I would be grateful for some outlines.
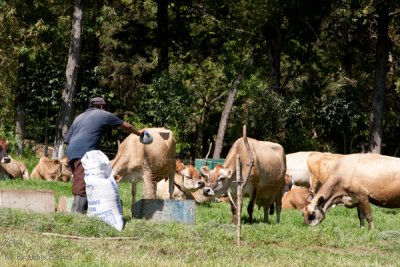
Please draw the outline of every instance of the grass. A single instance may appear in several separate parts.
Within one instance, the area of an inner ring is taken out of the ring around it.
[[[251,225],[245,223],[242,227],[242,239],[240,248],[236,244],[236,227],[230,223],[230,209],[227,203],[210,203],[196,206],[196,225],[189,225],[132,219],[130,211],[130,184],[123,183],[119,185],[126,225],[124,230],[120,232],[100,221],[80,214],[64,214],[58,213],[40,214],[8,209],[0,209],[0,266],[191,266],[378,266],[399,266],[400,258],[400,238],[399,211],[373,207],[375,229],[359,228],[356,210],[337,207],[329,211],[324,222],[316,227],[305,226],[300,211],[283,210],[280,224],[276,224],[276,215],[270,216],[272,222],[268,224],[260,222],[263,216],[261,209],[255,212],[255,223]],[[70,195],[70,183],[38,181],[4,180],[0,182],[0,188],[30,188],[55,190],[56,195]],[[53,233],[97,238],[85,239],[70,239],[62,237],[44,235],[43,233]],[[122,237],[131,239],[114,240],[109,237]],[[243,221],[247,221],[247,213],[244,212]]]

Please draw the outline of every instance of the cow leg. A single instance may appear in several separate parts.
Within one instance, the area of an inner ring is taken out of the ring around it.
[[[232,223],[237,224],[238,222],[238,211],[235,205],[230,201],[231,210],[232,214]]]
[[[357,213],[360,223],[360,227],[364,227],[364,220],[365,216],[362,211],[360,205],[357,205]]]
[[[145,170],[143,174],[144,184],[144,189],[143,187],[144,195],[144,199],[156,199],[156,188],[155,177],[153,177],[153,175],[150,170]]]
[[[174,183],[175,175],[176,165],[174,160],[173,163],[170,159],[169,170],[168,169],[169,173],[168,179],[169,183],[169,191],[170,199],[173,199],[173,195],[175,187]]]
[[[136,185],[137,183],[133,181],[131,183],[131,190],[132,204],[132,208],[133,206],[136,201]]]
[[[168,178],[169,186],[169,199],[173,199],[173,195],[175,187],[174,182],[174,175],[173,177],[169,176]]]
[[[274,213],[274,209],[275,210],[273,205],[269,206],[268,208],[264,206],[263,208],[264,214],[264,220],[262,220],[266,223],[269,223],[269,214],[271,214],[271,209],[272,209]]]
[[[252,196],[250,196],[249,204],[248,205],[247,210],[249,217],[249,223],[252,224],[253,222],[253,214],[255,202],[256,198],[255,199],[255,194],[252,194]],[[268,220],[268,210],[267,212],[265,206],[264,208],[264,222],[266,218],[267,222]]]
[[[282,194],[279,192],[282,192],[282,190],[279,190],[275,199],[276,209],[277,222],[279,225],[280,221],[280,217],[282,208]]]
[[[277,191],[275,198],[275,202],[276,210],[277,222],[279,225],[280,221],[281,214],[282,208],[282,200],[284,192],[283,191],[285,185],[282,185],[282,188]]]
[[[361,203],[357,206],[359,206],[362,213],[365,217],[369,226],[369,229],[374,229],[373,223],[372,222],[372,218],[371,207],[369,203],[368,198],[367,196],[361,196],[363,197],[359,197],[359,202]]]

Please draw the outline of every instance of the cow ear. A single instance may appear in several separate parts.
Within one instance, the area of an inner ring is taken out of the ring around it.
[[[314,197],[314,194],[310,193],[307,198],[307,201],[311,202]]]
[[[200,169],[200,175],[203,176],[205,181],[208,182],[209,182],[210,178],[211,171],[210,170],[207,166],[202,166]]]
[[[200,171],[203,175],[208,176],[210,172],[210,169],[206,166],[201,166]]]
[[[227,170],[228,176],[228,178],[232,178],[231,177],[233,173],[232,170]]]
[[[322,196],[321,195],[318,199],[317,204],[319,206],[321,206],[325,201],[324,197]]]
[[[176,164],[176,171],[177,173],[181,173],[186,167],[182,162],[178,162],[180,163]]]

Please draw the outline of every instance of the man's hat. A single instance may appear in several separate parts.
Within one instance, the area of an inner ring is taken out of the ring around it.
[[[106,105],[106,104],[105,100],[101,97],[93,97],[94,98],[91,98],[89,103],[90,107],[92,105]]]

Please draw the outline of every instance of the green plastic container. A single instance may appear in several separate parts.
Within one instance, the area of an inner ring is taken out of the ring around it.
[[[222,165],[224,163],[225,159],[207,159],[207,162],[206,159],[195,159],[195,168],[198,170],[200,170],[201,167],[207,165],[209,169],[214,169],[215,165],[220,164]]]

